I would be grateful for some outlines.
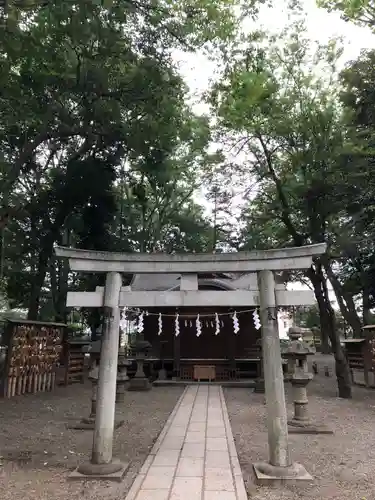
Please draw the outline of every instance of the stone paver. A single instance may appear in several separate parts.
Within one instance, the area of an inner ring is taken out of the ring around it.
[[[220,386],[194,385],[186,388],[144,464],[125,500],[247,500],[244,484],[222,390]]]

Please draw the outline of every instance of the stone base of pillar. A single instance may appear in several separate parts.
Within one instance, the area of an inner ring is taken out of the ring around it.
[[[82,464],[75,469],[70,475],[69,473],[68,479],[75,480],[81,480],[85,481],[90,480],[109,480],[121,482],[126,472],[129,467],[129,463],[122,463],[118,461],[114,460],[110,463],[106,464],[94,464],[90,462]]]
[[[301,464],[295,463],[288,467],[281,467],[273,466],[268,463],[257,463],[253,465],[257,483],[260,485],[274,485],[278,483],[286,483],[290,484],[297,483],[301,481],[311,481],[314,479]]]
[[[128,388],[128,391],[148,391],[150,390],[152,386],[150,382],[147,377],[133,377],[130,381]]]
[[[67,427],[68,429],[77,430],[94,430],[95,425],[95,421],[96,420],[87,418],[80,420],[80,421],[73,424],[68,424]]]
[[[255,393],[259,393],[264,394],[265,392],[265,384],[264,379],[258,379],[255,381],[254,392]]]
[[[72,424],[68,424],[67,427],[68,429],[77,430],[94,430],[95,426],[95,418],[84,418],[78,422]],[[125,421],[123,420],[118,420],[116,419],[114,423],[114,429],[117,429],[123,425]]]
[[[158,375],[158,380],[167,380],[167,374],[166,370],[162,368],[162,369],[159,370]]]
[[[307,420],[308,421],[301,421],[293,419],[288,422],[288,432],[291,434],[334,434],[333,430],[323,424],[316,424]]]

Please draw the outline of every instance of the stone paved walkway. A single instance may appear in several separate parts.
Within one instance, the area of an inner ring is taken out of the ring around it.
[[[173,411],[127,496],[125,500],[248,500],[229,421],[228,414],[221,386],[198,385],[187,387]]]

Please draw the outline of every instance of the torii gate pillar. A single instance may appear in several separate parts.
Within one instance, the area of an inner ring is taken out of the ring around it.
[[[101,351],[97,392],[96,414],[91,462],[81,464],[70,476],[70,478],[115,479],[120,481],[129,465],[118,462],[112,460],[112,451],[115,416],[116,389],[120,318],[119,297],[122,284],[121,274],[117,272],[107,272],[104,293],[104,325],[101,344]]]
[[[280,397],[284,392],[284,385],[278,328],[277,311],[275,299],[275,281],[273,271],[260,271],[258,276],[260,295],[260,314],[262,329],[262,346],[266,404],[267,410],[267,421],[270,461],[271,466],[287,467],[291,465],[288,446],[287,419],[285,397]]]
[[[262,346],[266,404],[269,453],[269,462],[253,464],[258,483],[267,484],[277,481],[312,480],[312,477],[301,464],[292,463],[289,452],[287,415],[284,388],[284,380],[280,347],[275,290],[275,280],[273,270],[258,271],[258,278],[260,298],[260,316],[262,328]]]

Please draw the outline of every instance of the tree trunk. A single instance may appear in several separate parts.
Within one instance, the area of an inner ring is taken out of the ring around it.
[[[321,346],[321,352],[324,354],[328,354],[331,352],[328,333],[329,327],[326,323],[324,326],[322,323],[322,317],[321,320],[320,338]]]
[[[338,386],[339,397],[346,398],[352,397],[350,372],[347,361],[340,343],[340,339],[335,324],[335,314],[329,299],[325,275],[324,277],[322,266],[322,260],[318,259],[314,259],[315,263],[315,270],[312,266],[305,274],[310,279],[313,286],[319,309],[322,329],[326,329],[328,335],[330,340],[336,364],[336,374]],[[277,174],[273,164],[272,153],[268,150],[267,143],[260,134],[257,137],[262,147],[270,176],[275,185],[278,200],[280,204],[281,211],[280,216],[287,230],[296,246],[303,246],[306,242],[306,237],[298,232],[291,217],[291,210],[286,192],[284,192],[283,184]],[[312,235],[312,238],[315,242],[322,241],[320,234],[317,238]],[[310,221],[315,216],[312,212],[309,216]]]
[[[41,294],[45,279],[49,266],[50,260],[53,250],[53,246],[58,237],[61,226],[65,218],[62,215],[57,218],[54,224],[41,242],[41,250],[39,254],[38,263],[32,286],[29,302],[29,305],[27,319],[33,320],[37,320],[39,311]]]
[[[366,325],[370,325],[372,322],[372,316],[370,311],[371,307],[370,300],[369,291],[367,286],[364,286],[363,289],[363,296],[362,294],[363,300],[363,324]]]
[[[58,283],[56,311],[56,320],[65,323],[67,322],[67,309],[66,305],[68,289],[69,268],[69,264],[67,259],[60,259],[58,266],[58,277],[59,275]],[[70,231],[68,227],[66,227],[63,233],[62,242],[63,246],[69,247],[71,243],[70,240]]]
[[[40,302],[42,288],[44,283],[53,247],[53,242],[51,245],[44,247],[41,251],[39,255],[37,270],[36,274],[34,277],[29,301],[29,305],[27,319],[32,320],[37,320],[39,312]]]
[[[64,262],[59,262],[59,273],[58,298],[56,310],[56,321],[60,321],[66,324],[68,315],[67,312],[67,307],[66,305],[68,289],[68,284],[69,270],[67,258],[62,261]]]
[[[344,320],[350,325],[353,331],[353,338],[360,338],[361,336],[362,328],[360,319],[356,311],[355,305],[352,297],[350,294],[346,293],[337,277],[335,275],[333,271],[329,262],[325,262],[324,267],[328,277],[331,283]]]
[[[336,327],[335,314],[329,299],[327,286],[325,277],[320,263],[315,263],[315,269],[311,268],[306,274],[311,281],[318,304],[321,320],[321,328],[326,330],[331,343],[332,351],[335,358],[336,368],[336,376],[337,380],[339,397],[344,398],[352,398],[351,379],[349,367],[343,350],[341,346],[339,335]]]
[[[51,255],[49,270],[50,278],[51,290],[51,294],[54,313],[54,321],[59,322],[56,318],[57,318],[58,314],[58,288],[57,279],[56,264],[56,260],[53,255],[52,257]]]
[[[0,282],[2,283],[5,273],[5,226],[0,227]]]

